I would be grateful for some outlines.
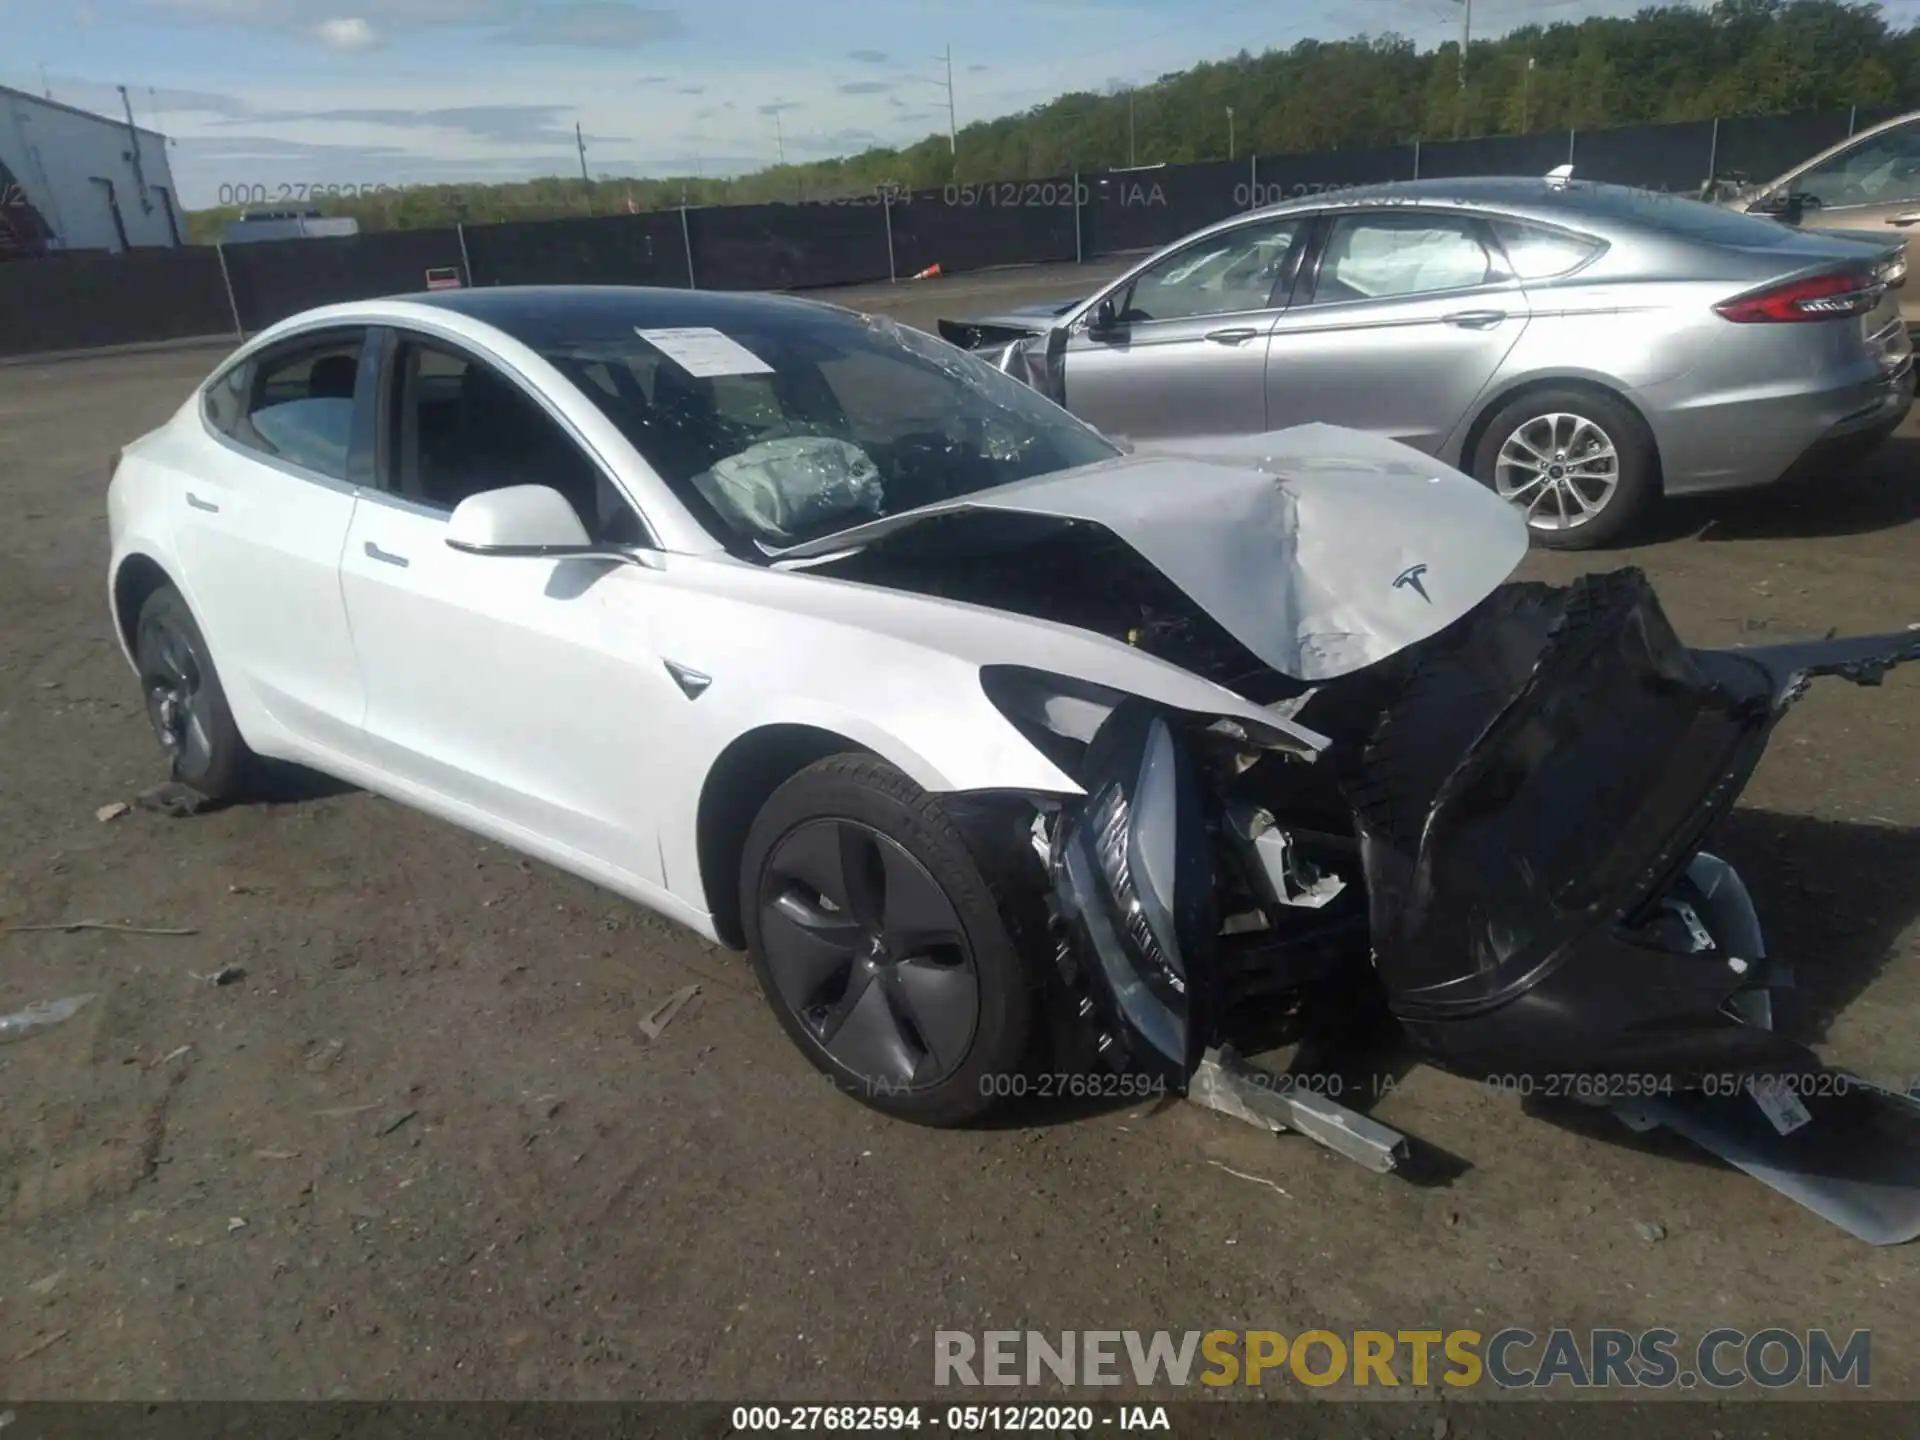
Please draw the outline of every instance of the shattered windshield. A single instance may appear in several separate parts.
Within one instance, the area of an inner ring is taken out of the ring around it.
[[[597,405],[716,537],[776,550],[887,516],[1018,480],[1102,461],[1121,451],[1028,387],[968,353],[885,318],[822,309],[771,306],[729,316],[725,327],[625,328],[624,334],[548,339],[537,348]]]

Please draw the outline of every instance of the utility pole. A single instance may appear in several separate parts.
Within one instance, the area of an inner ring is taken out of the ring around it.
[[[1528,56],[1523,76],[1523,101],[1522,134],[1530,133],[1530,122],[1531,118],[1530,97],[1531,81],[1535,66],[1535,57]]]
[[[1235,159],[1235,144],[1234,111],[1233,106],[1226,106],[1225,110],[1228,127],[1229,149],[1228,160]]]
[[[1129,149],[1129,169],[1134,168],[1137,163],[1137,158],[1135,138],[1136,133],[1135,124],[1135,89],[1129,85],[1128,92],[1128,127]]]
[[[41,60],[38,64],[39,75],[42,83],[44,99],[52,100],[53,96],[47,74],[46,63]]]
[[[777,162],[781,167],[785,165],[783,129],[779,109],[775,108],[773,112],[773,118],[776,132]]]
[[[1470,43],[1472,0],[1455,0],[1462,5],[1463,14],[1458,66],[1458,100],[1456,110],[1455,139],[1463,136],[1466,114],[1467,86],[1467,54]]]
[[[951,45],[947,44],[942,56],[934,58],[944,64],[945,81],[936,80],[931,83],[942,85],[946,93],[949,124],[950,155],[957,155],[957,124],[952,65]]]

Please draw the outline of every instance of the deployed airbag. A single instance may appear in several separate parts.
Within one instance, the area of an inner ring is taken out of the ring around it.
[[[884,486],[874,461],[856,445],[832,437],[800,435],[762,441],[713,465],[711,470],[694,478],[704,498],[730,520],[770,541],[785,542],[834,519],[878,515],[884,503]]]

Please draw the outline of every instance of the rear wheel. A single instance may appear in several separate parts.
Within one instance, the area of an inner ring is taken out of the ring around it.
[[[1577,388],[1533,391],[1503,406],[1485,426],[1472,461],[1475,476],[1523,513],[1535,541],[1550,548],[1589,549],[1617,541],[1641,516],[1658,494],[1656,450],[1645,424],[1627,406],[1602,392]]]
[[[794,776],[773,795],[751,828],[742,863],[742,912],[749,952],[763,991],[787,1033],[810,1061],[844,1090],[880,1111],[931,1125],[955,1125],[979,1118],[1015,1094],[1034,1033],[1034,983],[981,868],[938,800],[893,767],[873,757],[842,755],[823,760]]]
[[[205,640],[181,594],[169,585],[153,591],[141,607],[135,633],[134,657],[149,719],[170,763],[172,778],[212,800],[227,801],[244,795],[253,771],[254,757],[239,733]]]

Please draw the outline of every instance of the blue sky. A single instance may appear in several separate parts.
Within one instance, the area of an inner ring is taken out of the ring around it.
[[[171,162],[185,204],[214,204],[223,186],[407,183],[577,172],[573,126],[583,127],[593,174],[731,173],[773,162],[779,144],[793,161],[915,139],[946,128],[943,52],[950,44],[959,124],[1016,111],[1068,90],[1138,83],[1197,61],[1321,38],[1396,31],[1427,47],[1458,33],[1455,0],[718,0],[52,0],[0,0],[0,82],[39,93],[42,64],[55,99],[118,115],[116,84],[128,84],[138,120],[176,137]],[[1637,0],[1477,0],[1476,34],[1599,12],[1630,13]]]

